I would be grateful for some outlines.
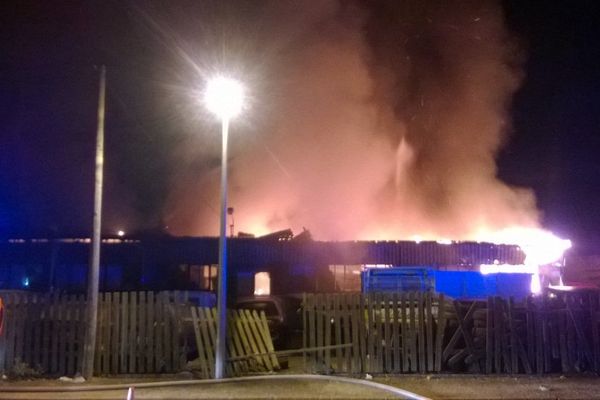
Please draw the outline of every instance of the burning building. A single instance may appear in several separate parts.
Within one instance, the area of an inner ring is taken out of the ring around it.
[[[227,21],[210,16],[223,15],[218,3],[200,3],[194,10],[169,4],[146,9],[152,31],[181,57],[160,57],[161,71],[177,71],[165,87],[189,88],[190,77],[204,77],[211,71],[206,60],[218,60],[237,72],[239,78],[250,83],[248,92],[251,102],[247,115],[232,125],[230,198],[236,210],[236,228],[259,235],[291,227],[296,230],[308,225],[317,240],[233,238],[230,245],[234,288],[241,294],[252,294],[255,273],[269,272],[272,292],[360,289],[360,273],[405,268],[421,269],[422,281],[433,274],[439,283],[445,272],[522,272],[538,276],[540,267],[560,262],[567,243],[544,231],[533,193],[500,180],[495,160],[510,132],[510,103],[523,78],[523,51],[505,23],[500,1],[392,1],[370,2],[325,0],[308,2],[266,1],[255,6],[227,8]],[[165,187],[165,203],[153,215],[173,236],[103,244],[104,290],[183,288],[211,290],[216,272],[216,238],[218,230],[218,141],[212,125],[174,122],[173,130],[180,133],[163,151],[174,160]],[[1,243],[3,253],[0,286],[81,287],[86,277],[87,245],[75,241]],[[155,97],[159,107],[174,112],[182,103],[190,104],[187,89],[179,105],[171,100],[181,92]],[[148,163],[145,157],[132,157],[133,162]]]
[[[514,245],[470,242],[402,241],[347,241],[335,242],[315,241],[303,234],[294,237],[289,230],[258,238],[235,237],[228,240],[231,298],[256,294],[285,294],[307,292],[325,292],[371,290],[434,290],[455,297],[480,297],[494,294],[520,296],[527,294],[539,271],[527,263],[527,256],[521,247]],[[101,273],[101,291],[140,290],[189,290],[199,292],[215,292],[218,267],[218,238],[202,238],[160,236],[156,237],[105,239],[102,244]],[[89,239],[19,239],[0,242],[0,289],[14,289],[44,291],[50,289],[73,292],[85,292],[89,250]]]
[[[239,48],[251,48],[255,38],[262,49],[248,58],[261,57],[255,64],[268,70],[269,83],[259,82],[253,95],[252,123],[239,122],[230,162],[231,170],[230,200],[236,207],[236,227],[259,235],[289,227],[297,229],[307,225],[318,240],[351,243],[355,240],[385,240],[402,248],[411,248],[413,242],[455,247],[465,243],[511,244],[521,249],[524,259],[517,263],[494,258],[468,265],[458,261],[446,264],[437,261],[412,263],[400,260],[352,262],[362,269],[371,264],[395,267],[466,269],[489,274],[526,272],[539,277],[539,268],[559,262],[568,243],[543,230],[533,191],[501,181],[495,160],[511,132],[510,104],[523,79],[523,50],[505,23],[502,5],[495,1],[471,3],[460,2],[415,1],[362,3],[332,0],[302,4],[290,2],[266,3],[260,14],[267,29],[259,31],[232,16],[245,38],[228,37],[223,49],[235,42]],[[217,168],[198,169],[181,166],[165,206],[165,222],[172,234],[183,236],[207,236],[216,234],[218,221],[210,204],[218,204]],[[206,147],[186,145],[180,151],[192,166],[197,159],[207,156]],[[266,71],[248,70],[248,81]],[[533,290],[545,285],[534,278]]]

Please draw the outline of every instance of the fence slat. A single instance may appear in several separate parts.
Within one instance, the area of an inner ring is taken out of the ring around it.
[[[20,298],[19,294],[9,294],[6,297],[6,304],[7,308],[6,314],[5,329],[6,331],[4,335],[6,338],[6,352],[5,369],[12,369],[15,361],[15,344],[18,328],[19,302]]]
[[[347,293],[344,293],[340,302],[340,306],[342,315],[343,323],[343,328],[342,343],[347,344],[352,343],[351,327],[350,323],[351,319],[351,310],[348,308],[351,306],[351,302]],[[344,366],[343,372],[347,373],[352,373],[352,368],[351,357],[352,347],[343,348]]]
[[[513,299],[510,297],[507,309],[507,314],[509,330],[510,344],[511,371],[514,374],[518,373],[518,350],[517,339],[516,324],[514,312],[514,308]]]
[[[419,371],[421,373],[425,373],[426,369],[425,341],[425,330],[424,326],[425,322],[424,301],[424,292],[417,292],[417,309],[418,311],[417,315],[418,337]]]
[[[155,344],[155,335],[153,334],[155,330],[154,326],[156,322],[154,313],[155,307],[155,297],[153,292],[149,291],[146,296],[146,325],[145,329],[147,333],[146,345],[145,364],[146,371],[151,372],[149,371],[156,372],[154,368]]]
[[[342,325],[340,309],[340,297],[337,293],[332,295],[333,307],[333,314],[332,312],[335,337],[334,344],[342,344]],[[342,349],[335,348],[335,356],[336,366],[335,370],[339,372],[343,371],[342,360]]]
[[[147,305],[146,292],[143,291],[138,293],[139,299],[138,303],[137,312],[137,321],[136,325],[138,330],[136,351],[137,359],[137,373],[142,373],[151,372],[146,370],[146,354],[147,356],[146,347],[146,342],[147,336],[145,330],[146,323]]]
[[[245,310],[241,310],[244,315],[244,322],[247,328],[247,332],[251,346],[256,354],[263,354],[260,358],[262,361],[261,363],[266,370],[269,371],[274,370],[269,356],[265,354],[267,350],[264,345],[261,337],[255,322],[258,317],[255,311]]]
[[[434,371],[434,353],[433,332],[432,297],[432,293],[429,291],[425,293],[425,317],[426,341],[427,367],[428,372]]]
[[[113,294],[109,292],[104,293],[105,297],[105,302],[104,307],[106,314],[105,321],[106,325],[105,327],[104,346],[104,350],[105,354],[103,368],[103,374],[108,375],[111,373],[111,369],[113,354],[111,354],[111,341],[116,340],[112,337],[113,313]]]
[[[40,367],[43,372],[44,368],[42,364],[42,332],[43,304],[41,295],[36,293],[33,297],[33,311],[34,315],[33,336],[33,346],[32,365]]]
[[[68,334],[63,337],[62,340],[67,342],[67,352],[66,369],[65,373],[72,376],[75,372],[76,353],[75,348],[77,318],[77,299],[75,295],[72,295],[68,297],[66,305],[67,311],[67,321],[66,326]]]
[[[33,315],[34,309],[30,296],[25,296],[23,304],[23,335],[24,337],[22,343],[23,347],[22,352],[22,361],[28,365],[33,366],[31,348],[32,344],[32,335],[33,331],[32,327],[33,319],[36,317]]]
[[[440,293],[438,300],[437,322],[436,333],[435,358],[435,372],[442,372],[442,354],[443,348],[444,334],[446,326],[446,314],[445,310],[446,304],[444,295]]]
[[[265,351],[271,353],[269,357],[269,361],[272,368],[269,370],[279,370],[280,368],[276,355],[274,354],[275,350],[273,344],[268,325],[265,312],[261,310],[260,315],[253,309],[252,315],[254,319],[254,323],[259,334],[261,338],[261,341],[265,349]]]
[[[409,314],[410,316],[409,320],[410,354],[410,364],[412,372],[417,372],[418,370],[417,338],[417,309],[416,311],[417,305],[416,292],[408,292],[409,308]]]
[[[120,358],[119,350],[120,336],[120,323],[121,319],[120,310],[121,312],[120,305],[121,297],[119,292],[113,292],[111,297],[112,299],[112,310],[111,314],[112,318],[111,333],[111,343],[110,347],[111,359],[111,373],[117,374],[119,372]]]
[[[384,293],[376,293],[374,299],[375,297],[374,311],[375,311],[376,337],[375,344],[375,372],[379,373],[383,373],[383,366],[384,356],[383,352],[384,348],[383,343],[385,339],[384,335],[383,312],[384,314],[383,301],[383,297]]]
[[[207,322],[206,326],[210,343],[211,349],[210,358],[212,367],[215,365],[216,351],[217,339],[216,330],[217,318],[216,313],[216,309],[205,308],[204,309]],[[216,373],[213,367],[213,374]]]
[[[331,294],[325,294],[322,312],[323,312],[322,317],[325,330],[325,343],[324,341],[325,346],[331,346],[332,333],[331,330],[332,326],[331,321],[332,317],[331,308],[332,301],[331,300]],[[324,363],[324,368],[326,373],[332,370],[331,363],[331,349],[324,349],[323,351],[325,356]]]
[[[383,307],[384,329],[384,340],[385,344],[384,353],[384,373],[392,373],[392,358],[394,343],[392,340],[392,304],[390,304],[392,299],[389,293],[385,293],[383,297]]]
[[[59,311],[58,321],[59,323],[59,327],[57,340],[59,341],[58,348],[58,373],[62,375],[67,374],[66,367],[66,349],[67,342],[65,339],[68,333],[68,310],[67,297],[65,296],[62,301],[57,304]]]
[[[226,339],[228,355],[229,358],[236,358],[243,355],[243,351],[241,354],[238,350],[238,346],[234,337],[236,333],[235,324],[235,316],[232,310],[227,310],[227,326]],[[241,361],[235,360],[231,362],[231,366],[233,370],[234,376],[241,376],[243,372],[242,368]]]
[[[205,351],[206,351],[206,344],[203,342],[202,337],[200,330],[200,324],[205,323],[199,318],[198,313],[199,309],[195,307],[191,307],[191,314],[193,327],[195,334],[196,345],[197,349],[199,362],[201,369],[202,377],[206,379],[210,378],[210,371],[207,365],[207,359]]]
[[[98,298],[97,320],[96,337],[95,353],[94,364],[93,368],[96,373],[102,372],[102,365],[105,354],[104,351],[104,339],[106,326],[105,317],[106,319],[104,306],[105,300],[103,293],[99,293]]]
[[[128,360],[128,373],[136,373],[137,339],[136,324],[137,326],[137,293],[132,291],[129,295],[129,299],[128,310],[129,314],[128,325]]]
[[[362,373],[364,370],[364,366],[362,353],[361,340],[361,329],[365,322],[364,315],[364,308],[361,308],[361,302],[362,296],[359,294],[355,294],[350,296],[351,302],[350,306],[352,314],[351,315],[352,320],[351,324],[352,334],[352,344],[353,342],[352,351],[352,373]]]
[[[128,373],[128,357],[129,337],[128,333],[129,331],[128,327],[129,323],[129,292],[121,292],[120,307],[120,341],[119,356],[120,360],[119,373]]]
[[[183,351],[182,350],[181,339],[182,328],[181,319],[178,314],[179,306],[185,302],[184,293],[180,291],[175,291],[172,297],[172,301],[169,305],[169,315],[171,323],[171,356],[172,364],[171,371],[179,370],[181,366],[185,363],[182,356]]]

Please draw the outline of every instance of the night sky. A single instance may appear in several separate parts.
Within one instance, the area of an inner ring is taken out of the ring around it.
[[[199,126],[186,101],[199,80],[198,72],[181,60],[169,26],[153,24],[153,14],[171,12],[164,2],[96,1],[4,1],[0,7],[0,195],[0,234],[5,235],[83,234],[91,231],[93,188],[93,169],[98,77],[97,65],[105,64],[108,68],[104,231],[110,235],[120,228],[129,232],[164,228],[163,209],[181,155],[168,151],[174,142],[182,147],[197,140],[192,137]],[[600,29],[597,20],[600,8],[597,1],[502,1],[508,28],[517,37],[525,68],[521,86],[514,97],[510,110],[513,125],[498,158],[498,173],[502,181],[534,190],[544,226],[581,244],[592,245],[600,239],[600,212],[598,208],[600,165]],[[193,18],[183,18],[187,4],[195,12],[210,12],[225,20],[229,14],[254,16],[252,1],[215,6],[216,2],[174,2],[173,18],[183,25],[183,31],[197,35],[201,47],[211,40],[202,27],[194,26]],[[189,162],[192,169],[214,168],[220,161],[212,155]],[[201,145],[211,149],[218,147],[218,135],[205,135]],[[227,62],[215,51],[202,54],[203,62]],[[259,78],[263,88],[268,87],[268,76]],[[218,129],[215,124],[203,122],[203,126]],[[243,49],[248,55],[253,49]]]
[[[600,239],[600,210],[598,206],[600,191],[600,71],[597,66],[600,59],[600,45],[595,38],[600,37],[600,28],[597,22],[600,5],[593,1],[557,2],[514,1],[505,3],[508,22],[511,29],[521,37],[526,53],[526,74],[524,83],[514,99],[512,110],[514,130],[499,160],[500,175],[504,180],[535,189],[539,208],[544,212],[544,222],[547,227],[573,238],[575,243],[597,244]]]

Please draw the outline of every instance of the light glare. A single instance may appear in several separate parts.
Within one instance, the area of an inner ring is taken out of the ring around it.
[[[268,272],[259,272],[255,274],[255,287],[254,294],[258,296],[270,295],[270,276]]]
[[[517,273],[538,274],[538,266],[534,265],[523,265],[501,264],[496,263],[492,264],[480,264],[480,272],[484,275],[502,273]]]
[[[547,265],[561,261],[564,256],[565,251],[572,247],[571,241],[559,238],[551,232],[542,229],[518,227],[514,227],[491,233],[492,234],[482,235],[484,240],[490,241],[497,244],[518,244],[526,256],[524,263],[530,265]]]
[[[542,289],[541,286],[541,282],[539,274],[532,274],[531,279],[530,290],[532,294],[537,294],[541,293]]]
[[[222,77],[218,77],[209,81],[204,96],[205,103],[208,109],[222,119],[229,119],[239,114],[242,109],[244,98],[244,91],[242,86],[238,81],[228,78]]]

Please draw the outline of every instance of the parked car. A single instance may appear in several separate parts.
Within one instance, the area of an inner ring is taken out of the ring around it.
[[[302,326],[301,299],[290,296],[252,296],[238,299],[235,304],[235,308],[240,309],[246,309],[259,311],[264,311],[272,338],[276,349],[286,349],[298,347],[302,339]]]

